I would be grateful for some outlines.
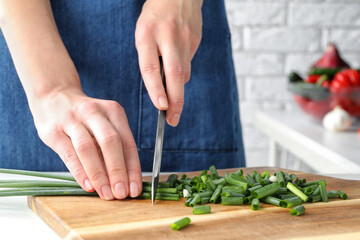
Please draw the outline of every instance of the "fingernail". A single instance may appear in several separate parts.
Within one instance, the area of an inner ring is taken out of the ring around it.
[[[115,184],[115,197],[118,199],[123,199],[127,197],[127,192],[125,186],[122,182]]]
[[[130,193],[131,197],[137,197],[139,194],[139,188],[137,183],[133,182],[131,182],[130,185]]]
[[[112,192],[110,186],[108,185],[104,185],[101,189],[103,195],[106,200],[112,200],[113,198]]]
[[[89,180],[90,179],[86,179],[84,182],[84,183],[86,190],[88,190],[89,191],[94,189],[94,188]]]
[[[167,97],[161,96],[158,98],[158,102],[160,106],[161,107],[165,109],[169,108],[168,107],[168,102],[166,98]]]
[[[171,120],[173,121],[171,121],[172,125],[176,126],[179,122],[180,116],[180,114],[174,114]]]

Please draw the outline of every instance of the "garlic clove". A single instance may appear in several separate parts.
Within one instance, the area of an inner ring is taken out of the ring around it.
[[[333,131],[344,131],[350,128],[352,124],[352,118],[350,114],[349,114],[339,106],[337,106],[331,111],[326,114],[323,119],[323,126],[327,129]]]

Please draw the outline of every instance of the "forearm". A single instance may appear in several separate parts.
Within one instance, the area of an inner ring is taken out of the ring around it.
[[[25,1],[21,0],[0,0],[1,29],[5,38],[11,54],[18,74],[27,95],[30,106],[37,99],[45,97],[49,94],[66,89],[76,89],[81,90],[80,82],[74,65],[62,41],[57,29],[53,16],[49,0],[29,0]]]

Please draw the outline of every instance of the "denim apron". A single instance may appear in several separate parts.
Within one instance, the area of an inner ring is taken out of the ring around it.
[[[97,98],[116,100],[124,107],[137,145],[143,171],[152,171],[157,118],[157,111],[151,102],[140,74],[134,40],[135,25],[145,0],[53,0],[51,3],[57,25],[63,41],[78,71],[84,91],[89,96]],[[238,105],[238,96],[232,58],[229,30],[223,0],[204,1],[202,9],[203,17],[203,30],[202,41],[192,62],[191,80],[185,85],[185,102],[179,125],[175,128],[166,124],[161,171],[189,171],[206,169],[213,164],[218,168],[225,168],[245,166],[245,161]],[[47,171],[65,171],[66,167],[56,153],[46,146],[38,137],[23,89],[17,75],[4,39],[0,32],[0,167]]]

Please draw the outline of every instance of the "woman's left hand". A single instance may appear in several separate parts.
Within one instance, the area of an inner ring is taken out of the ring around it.
[[[147,0],[144,5],[136,26],[135,38],[139,59],[140,70],[146,87],[153,103],[159,110],[167,110],[167,121],[171,126],[176,126],[179,121],[184,102],[184,84],[189,81],[191,69],[191,61],[200,43],[202,30],[202,16],[201,12],[202,0]],[[166,78],[166,93],[165,93],[160,73],[160,69],[159,56],[162,56]]]

